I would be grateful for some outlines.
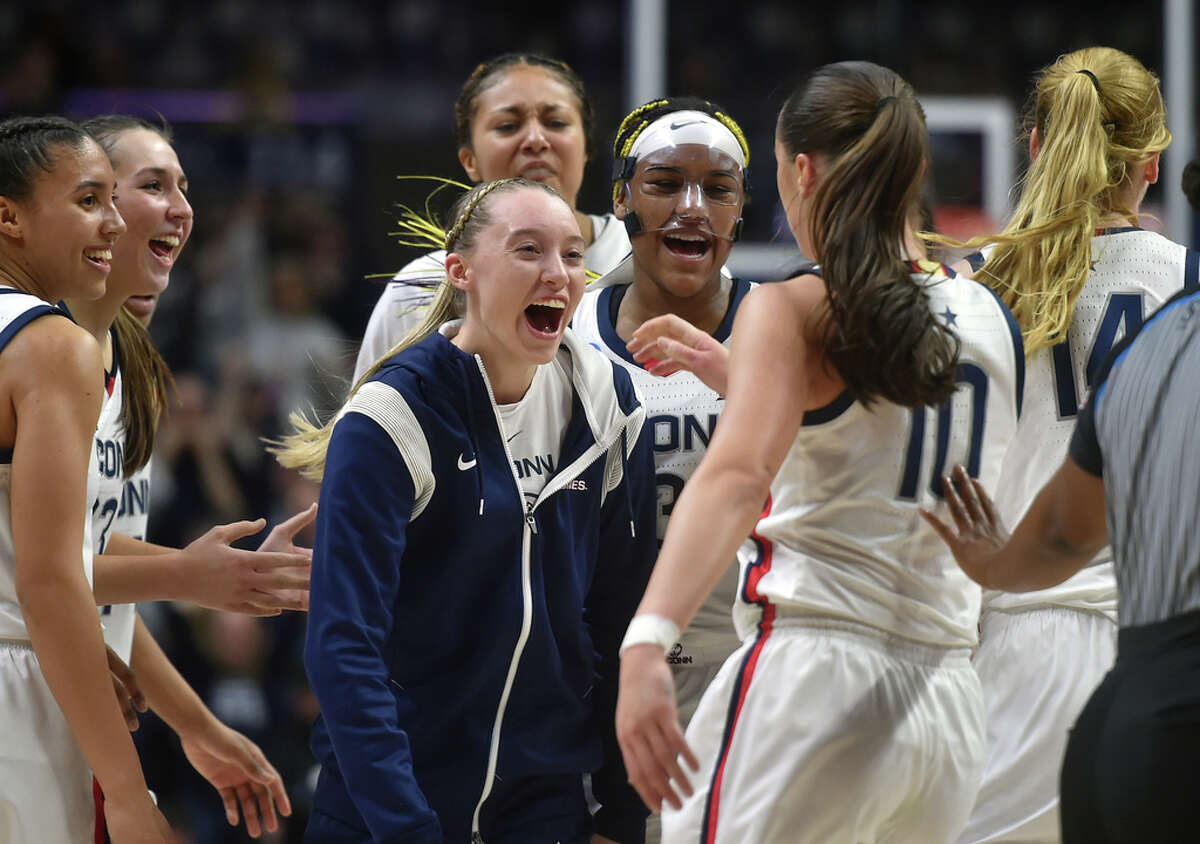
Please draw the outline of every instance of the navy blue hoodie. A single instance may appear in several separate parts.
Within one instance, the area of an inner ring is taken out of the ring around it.
[[[556,471],[535,503],[527,505],[515,476],[483,364],[437,333],[395,356],[351,399],[336,425],[327,455],[316,533],[305,663],[323,712],[313,728],[312,748],[321,765],[309,840],[416,844],[496,840],[555,841],[592,825],[581,783],[587,773],[598,804],[593,830],[623,844],[642,841],[646,809],[628,784],[614,731],[619,642],[644,590],[655,555],[655,488],[650,427],[628,375],[568,332],[558,353],[569,364],[575,396]]]

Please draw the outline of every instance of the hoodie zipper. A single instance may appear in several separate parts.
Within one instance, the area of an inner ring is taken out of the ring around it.
[[[522,625],[505,680],[492,730],[487,767],[483,789],[475,807],[472,820],[472,844],[485,844],[480,831],[480,818],[482,807],[490,795],[495,779],[502,724],[520,660],[529,637],[532,623],[531,551],[532,536],[538,533],[535,508],[607,452],[621,436],[614,436],[611,442],[602,443],[595,441],[591,447],[569,465],[556,472],[533,503],[526,501],[514,464],[493,390],[482,357],[474,355],[487,391],[508,464],[518,496],[525,504],[522,544],[522,594],[523,604]],[[585,395],[572,377],[571,386],[574,393],[580,396],[590,428],[594,431],[591,409],[587,405]],[[630,423],[628,417],[619,432],[624,433]]]

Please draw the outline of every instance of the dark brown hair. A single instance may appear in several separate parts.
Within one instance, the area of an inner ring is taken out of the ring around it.
[[[824,354],[857,399],[866,405],[879,398],[907,407],[940,404],[954,393],[959,339],[935,320],[924,288],[915,280],[902,252],[906,224],[917,205],[928,144],[924,114],[910,86],[892,70],[867,62],[844,62],[821,67],[787,99],[779,115],[777,137],[790,158],[802,153],[820,157],[825,171],[814,198],[810,237],[827,289],[827,311],[820,327]]]
[[[554,76],[573,92],[577,100],[585,138],[587,158],[591,158],[593,151],[593,136],[595,120],[595,111],[582,81],[572,68],[564,62],[533,53],[506,53],[479,64],[464,83],[454,104],[455,137],[459,148],[472,149],[471,131],[477,109],[479,96],[499,80],[511,68],[522,65],[542,69]]]
[[[114,363],[121,368],[122,380],[122,400],[120,420],[125,436],[123,471],[127,478],[147,464],[152,454],[158,422],[168,411],[168,394],[173,386],[173,380],[168,366],[155,346],[146,328],[122,306],[112,326],[114,338]],[[99,143],[109,157],[115,169],[119,166],[114,151],[120,135],[127,131],[141,129],[154,132],[169,143],[172,137],[168,125],[158,126],[140,118],[123,115],[104,115],[82,122],[83,129]]]
[[[0,122],[0,195],[20,202],[28,199],[33,190],[34,182],[40,174],[54,170],[60,145],[78,151],[88,144],[88,136],[80,126],[64,118],[52,116],[41,117],[14,117]]]

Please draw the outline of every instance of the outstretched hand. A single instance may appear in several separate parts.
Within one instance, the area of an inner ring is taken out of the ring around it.
[[[279,828],[278,813],[288,817],[292,810],[281,777],[256,745],[243,735],[218,722],[199,734],[181,737],[182,747],[190,763],[219,793],[224,804],[226,818],[231,826],[237,826],[240,812],[249,836],[257,838],[264,828],[272,832]]]
[[[682,798],[693,794],[690,782],[680,763],[681,756],[693,770],[698,770],[700,764],[687,744],[680,724],[674,691],[674,680],[661,650],[648,644],[629,647],[622,656],[616,719],[616,729],[629,780],[647,806],[654,812],[660,812],[664,801],[677,809],[682,806]]]
[[[652,374],[665,377],[682,370],[692,371],[706,386],[723,396],[727,385],[729,352],[719,341],[675,314],[664,314],[648,320],[636,329],[627,347],[630,354]]]
[[[236,540],[259,533],[266,524],[265,520],[243,521],[215,527],[183,549],[179,576],[185,581],[179,598],[205,607],[257,616],[277,615],[283,610],[307,610],[312,551],[301,549],[291,544],[291,537],[315,517],[315,505],[274,528],[262,548],[283,546],[284,550],[249,551],[230,547]]]
[[[923,508],[919,512],[947,544],[963,571],[974,581],[985,587],[990,587],[988,576],[992,564],[1009,539],[1009,535],[995,510],[993,503],[978,480],[970,477],[964,467],[960,464],[955,466],[952,477],[942,477],[943,493],[955,525],[954,530],[931,512]]]

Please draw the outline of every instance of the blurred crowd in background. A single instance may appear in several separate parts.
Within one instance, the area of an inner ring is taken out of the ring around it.
[[[152,334],[175,374],[176,394],[155,455],[149,540],[182,546],[214,524],[265,515],[273,524],[317,499],[317,486],[279,468],[263,449],[262,438],[277,435],[293,409],[326,414],[343,399],[364,324],[385,277],[415,256],[392,241],[395,201],[419,204],[429,186],[395,180],[401,173],[461,177],[453,143],[452,104],[461,83],[480,60],[513,49],[538,51],[567,60],[581,75],[596,106],[598,133],[578,207],[599,214],[609,201],[609,144],[625,108],[627,5],[617,2],[542,4],[431,3],[422,0],[252,2],[225,0],[179,7],[156,0],[112,0],[106,4],[44,0],[0,5],[0,115],[62,113],[77,119],[112,110],[168,118],[175,128],[175,146],[190,180],[197,225],[152,324]],[[1157,4],[1092,3],[1086,16],[1073,7],[1020,0],[1003,4],[851,0],[820,8],[791,0],[748,0],[723,7],[668,3],[669,94],[698,94],[726,105],[748,132],[755,175],[746,223],[748,241],[781,240],[772,153],[773,123],[780,96],[808,69],[842,58],[865,58],[893,67],[922,94],[999,95],[1021,105],[1032,73],[1064,52],[1094,43],[1118,47],[1157,70],[1161,65],[1161,12]],[[257,619],[155,603],[142,612],[172,659],[221,719],[258,742],[286,779],[297,814],[271,841],[299,841],[314,774],[306,739],[316,708],[301,666],[304,615]],[[173,826],[198,842],[242,841],[245,833],[227,827],[219,798],[186,764],[170,731],[148,715],[138,735],[148,778]],[[969,162],[936,171],[934,201],[978,205],[978,176]]]

